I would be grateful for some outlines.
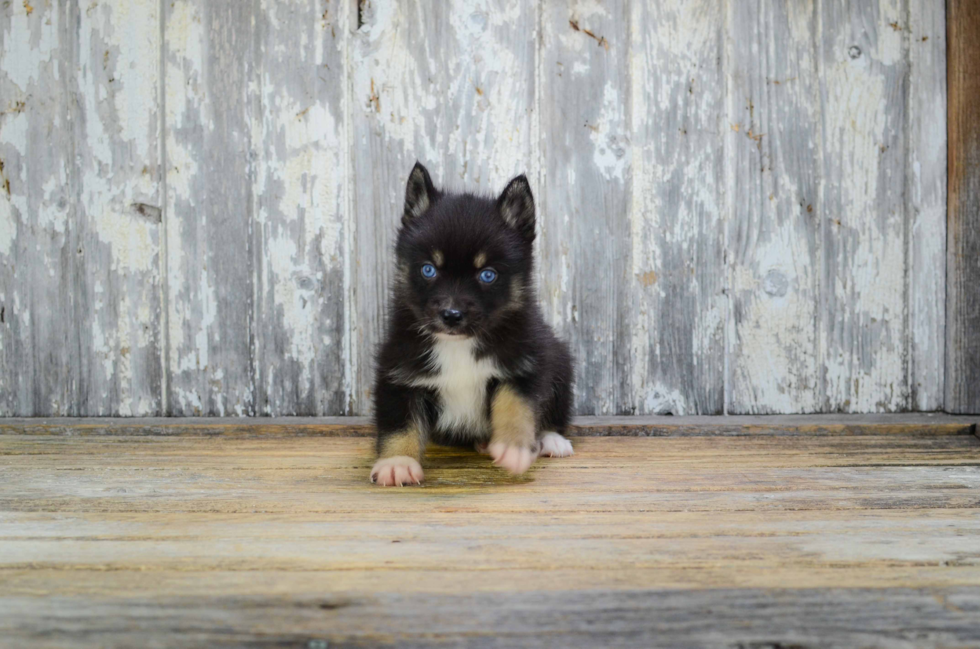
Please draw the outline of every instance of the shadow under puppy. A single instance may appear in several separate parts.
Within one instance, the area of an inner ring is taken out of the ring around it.
[[[375,396],[378,460],[371,472],[371,480],[381,485],[419,484],[424,476],[420,462],[428,442],[445,445],[468,446],[489,454],[496,465],[516,474],[525,472],[539,455],[561,457],[573,454],[571,443],[562,435],[569,424],[573,381],[572,361],[567,345],[558,339],[543,319],[533,287],[533,242],[535,235],[535,206],[526,176],[516,176],[496,199],[438,191],[423,165],[416,163],[407,182],[404,212],[396,246],[397,265],[390,302],[387,338],[378,351]]]

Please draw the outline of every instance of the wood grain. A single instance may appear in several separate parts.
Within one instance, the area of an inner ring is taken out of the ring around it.
[[[262,2],[257,17],[256,79],[259,108],[252,119],[256,182],[254,197],[255,233],[252,259],[256,297],[254,309],[255,409],[258,415],[315,415],[348,413],[351,380],[347,336],[349,327],[347,217],[349,163],[347,135],[347,84],[346,65],[350,3],[339,0],[297,0],[289,2]]]
[[[593,642],[616,629],[627,638],[677,638],[715,633],[811,642],[834,634],[872,647],[912,632],[918,645],[974,641],[980,594],[980,499],[980,441],[974,435],[896,435],[631,438],[578,438],[573,458],[539,461],[527,476],[513,478],[476,453],[437,448],[426,459],[426,483],[422,488],[382,489],[367,483],[373,445],[366,438],[278,439],[144,435],[95,437],[0,434],[0,631],[14,644],[64,642],[69,636],[94,645],[129,644],[138,625],[141,644],[258,644],[324,638],[332,645],[451,643],[507,632],[503,640]]]
[[[161,42],[160,3],[154,0],[104,2],[96,6],[69,3],[71,21],[77,26],[72,79],[71,129],[74,163],[69,165],[71,201],[75,206],[75,249],[70,258],[75,265],[71,290],[75,304],[77,341],[78,391],[71,408],[74,413],[87,416],[102,415],[142,416],[161,414],[162,360],[161,278],[160,268],[162,188],[160,66]]]
[[[727,242],[730,265],[732,338],[729,343],[728,413],[812,412],[821,410],[818,334],[820,323],[820,275],[823,259],[819,234],[822,215],[818,192],[822,175],[819,142],[820,93],[816,46],[818,17],[814,3],[765,3],[733,3],[729,9],[730,31],[747,37],[730,40],[729,67],[733,86],[728,93],[729,122],[726,126],[733,205]]]
[[[949,103],[948,123],[949,135],[949,174],[947,264],[945,410],[959,413],[980,412],[980,288],[980,108],[976,99],[980,93],[980,66],[975,35],[980,27],[980,4],[969,0],[951,0],[948,4],[948,81]]]
[[[627,9],[623,3],[603,4],[590,0],[547,3],[542,7],[539,116],[540,122],[539,240],[538,247],[541,290],[546,317],[569,343],[575,360],[576,375],[574,408],[579,414],[633,414],[631,310],[630,217],[631,165],[629,56],[630,38]]]
[[[0,8],[0,164],[0,309],[3,315],[0,325],[0,414],[53,415],[79,415],[79,336],[74,324],[77,305],[74,292],[78,250],[77,205],[73,190],[71,121],[72,105],[70,86],[61,80],[74,78],[73,53],[76,36],[69,4],[40,5],[29,12],[17,2]]]
[[[150,415],[160,413],[161,363],[159,244],[160,216],[159,10],[158,2],[109,3],[83,9],[76,2],[27,10],[27,6],[4,7],[2,78],[4,105],[0,110],[3,147],[0,158],[0,258],[4,259],[0,292],[0,400],[0,411],[40,415]]]
[[[909,345],[908,353],[910,409],[921,411],[943,410],[944,404],[946,296],[946,252],[945,233],[947,193],[946,102],[946,15],[944,3],[909,2],[909,27],[903,34],[908,40],[909,64],[907,126],[909,135],[907,169],[907,237]]]
[[[823,365],[823,410],[847,412],[875,412],[907,409],[909,403],[906,304],[906,257],[905,172],[908,141],[905,135],[908,70],[904,33],[909,24],[901,2],[866,3],[847,0],[829,0],[820,5],[821,40],[819,46],[822,147],[820,207],[823,256],[821,350]]]
[[[182,646],[327,647],[597,647],[814,647],[906,645],[926,648],[975,645],[980,638],[973,620],[980,610],[980,597],[974,587],[934,588],[777,590],[737,589],[698,591],[643,590],[604,592],[550,592],[456,595],[406,595],[384,592],[361,598],[334,597],[314,592],[307,595],[203,597],[124,601],[100,598],[81,601],[57,597],[39,601],[9,597],[0,599],[10,614],[4,635],[30,644],[69,643],[80,648],[113,645],[157,646],[165,637],[179,638]],[[87,627],[79,619],[121,620],[96,634],[82,633]],[[139,632],[126,627],[129,620],[139,620]],[[428,611],[443,613],[434,621]]]
[[[256,99],[253,88],[256,40],[255,5],[234,1],[177,0],[165,6],[165,76],[167,193],[165,212],[166,221],[168,337],[166,414],[178,416],[198,415],[255,414],[253,346],[255,340],[253,315],[254,281],[252,261],[255,177],[252,131]]]
[[[726,298],[727,270],[725,263],[725,148],[720,145],[729,126],[725,119],[724,18],[715,2],[632,3],[631,8],[631,139],[632,145],[631,266],[629,279],[632,299],[630,352],[632,411],[638,414],[719,414],[724,411]]]

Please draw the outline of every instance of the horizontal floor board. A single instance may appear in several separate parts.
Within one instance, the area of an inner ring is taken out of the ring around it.
[[[204,435],[128,430],[107,435],[0,433],[0,636],[16,644],[181,646],[449,646],[608,645],[609,633],[620,633],[626,645],[665,646],[902,646],[970,645],[980,592],[980,439],[970,434],[880,434],[867,429],[839,434],[771,434],[579,437],[572,458],[540,460],[526,476],[511,477],[471,450],[434,448],[426,457],[424,486],[385,490],[366,481],[373,459],[372,440],[358,436]]]
[[[0,621],[2,636],[37,644],[70,644],[75,647],[124,646],[171,646],[179,637],[181,646],[320,647],[396,646],[401,647],[477,646],[482,647],[724,647],[728,648],[819,647],[932,647],[975,646],[980,642],[980,588],[955,588],[634,590],[506,593],[412,594],[384,591],[354,596],[204,597],[136,599],[51,597],[42,600],[0,596],[0,607],[7,613]],[[131,626],[114,621],[133,620]]]

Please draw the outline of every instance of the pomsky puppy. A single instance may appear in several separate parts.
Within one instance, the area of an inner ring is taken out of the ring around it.
[[[403,217],[396,244],[397,261],[387,323],[387,338],[378,351],[375,391],[378,460],[370,473],[371,481],[384,486],[420,484],[424,476],[421,462],[427,443],[473,447],[490,455],[496,465],[516,474],[525,472],[539,455],[558,457],[572,455],[572,445],[563,435],[570,420],[573,374],[570,352],[543,319],[533,287],[533,243],[535,236],[535,207],[529,183],[523,174],[513,179],[496,199],[436,190],[425,167],[416,162],[407,182]]]

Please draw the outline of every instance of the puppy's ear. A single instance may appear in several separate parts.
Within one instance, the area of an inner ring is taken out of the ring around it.
[[[522,235],[526,241],[531,242],[535,239],[535,210],[534,201],[528,180],[525,175],[521,174],[512,180],[503,191],[497,201],[497,207],[506,224]]]
[[[404,210],[401,222],[406,225],[414,219],[427,211],[440,195],[434,187],[427,169],[417,161],[409,176],[406,187]]]

